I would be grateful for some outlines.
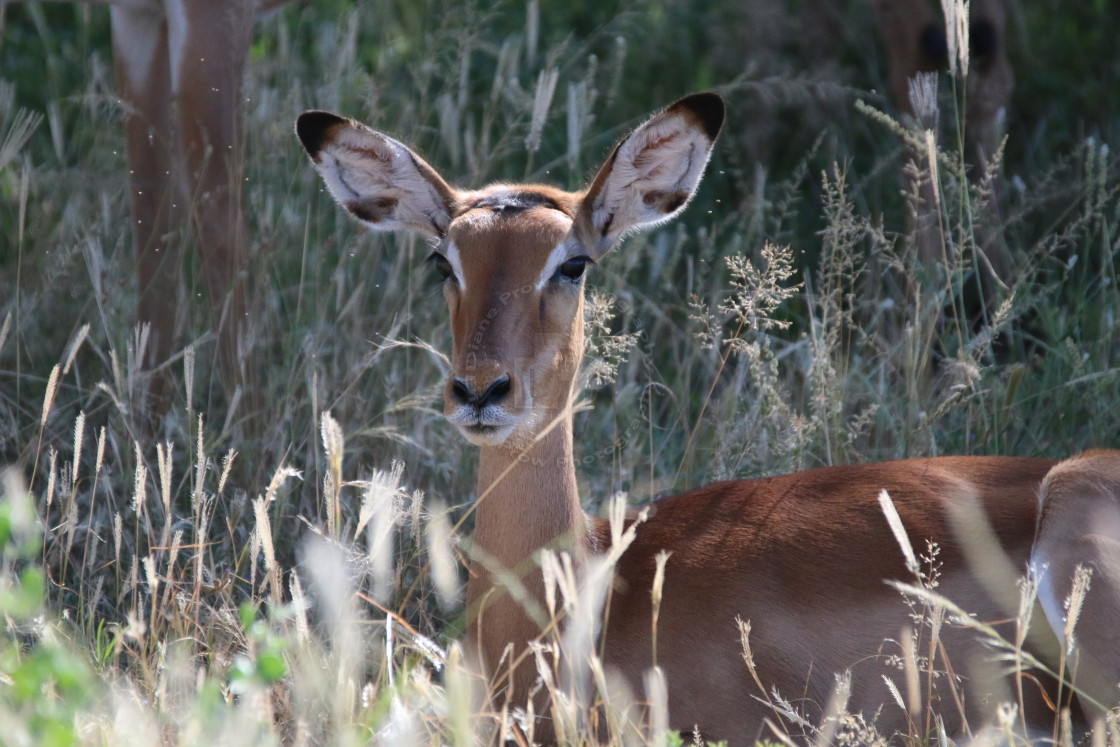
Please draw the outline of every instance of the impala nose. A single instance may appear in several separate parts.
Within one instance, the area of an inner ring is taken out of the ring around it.
[[[451,380],[451,392],[454,398],[461,404],[474,406],[479,409],[492,404],[497,404],[509,394],[512,385],[508,375],[503,375],[492,382],[479,394],[468,382],[463,379],[456,377]]]

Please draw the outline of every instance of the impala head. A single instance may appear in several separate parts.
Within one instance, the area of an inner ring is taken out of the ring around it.
[[[586,270],[631,231],[660,224],[676,216],[690,200],[698,184],[724,117],[723,102],[713,93],[689,95],[660,112],[623,139],[585,190],[569,192],[542,185],[495,184],[474,192],[451,188],[432,167],[401,143],[356,122],[325,112],[305,112],[297,121],[296,132],[333,197],[356,218],[375,230],[417,230],[433,239],[431,261],[443,279],[443,292],[451,314],[453,338],[452,372],[445,386],[445,415],[471,441],[480,445],[521,444],[567,407],[583,350],[583,280]]]

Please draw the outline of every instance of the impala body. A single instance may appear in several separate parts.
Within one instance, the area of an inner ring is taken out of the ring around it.
[[[1021,458],[937,458],[819,469],[770,479],[718,483],[654,503],[619,562],[601,641],[604,660],[640,697],[645,674],[654,662],[651,591],[657,554],[668,550],[655,659],[666,675],[670,726],[746,745],[769,736],[763,720],[777,718],[744,663],[737,618],[750,621],[752,650],[759,680],[815,720],[825,710],[840,672],[852,672],[849,711],[871,715],[885,703],[877,725],[886,735],[908,725],[880,675],[902,682],[899,642],[913,621],[904,599],[885,580],[914,581],[880,507],[878,493],[887,490],[911,539],[939,543],[939,592],[1012,637],[1016,601],[998,587],[1033,562],[1050,564],[1039,596],[1052,626],[1062,630],[1062,607],[1076,563],[1094,564],[1093,615],[1080,630],[1078,685],[1094,702],[1113,705],[1120,676],[1120,645],[1107,620],[1117,618],[1120,452],[1098,451],[1061,462]],[[431,236],[453,330],[452,371],[445,388],[445,414],[480,451],[474,551],[468,593],[468,644],[493,683],[494,705],[534,703],[537,739],[551,740],[546,690],[531,696],[537,672],[525,648],[543,633],[525,606],[545,599],[538,559],[541,548],[564,548],[580,568],[610,545],[608,526],[582,512],[577,488],[571,406],[583,344],[583,275],[630,231],[665,222],[682,210],[695,191],[724,118],[723,102],[715,94],[695,94],[654,115],[619,144],[585,191],[566,192],[542,185],[494,185],[475,191],[454,190],[426,163],[400,142],[336,115],[312,111],[300,116],[296,131],[333,196],[353,215],[374,229],[421,231]],[[953,667],[956,677],[938,676],[921,698],[937,707],[951,733],[990,720],[998,703],[1021,698],[976,634],[965,626],[946,626],[929,668]],[[1054,721],[1040,690],[1057,691],[1044,675],[1035,672],[1039,685],[1026,687],[1021,697],[1027,727],[1048,730]],[[1056,667],[1054,636],[1029,643],[1038,656]]]

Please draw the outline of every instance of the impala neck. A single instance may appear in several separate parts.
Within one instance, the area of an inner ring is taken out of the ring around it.
[[[578,560],[587,547],[587,518],[580,505],[574,463],[571,413],[565,408],[553,428],[545,421],[534,443],[526,449],[514,449],[504,446],[481,447],[477,486],[479,500],[476,510],[475,544],[505,569],[523,571],[527,561],[535,565],[534,553],[542,548],[551,547],[572,551]]]
[[[527,644],[540,636],[547,621],[543,577],[539,568],[538,550],[551,547],[571,553],[577,567],[582,565],[589,548],[588,518],[580,506],[574,467],[571,411],[565,407],[564,414],[552,429],[543,430],[529,449],[515,450],[501,446],[481,447],[478,477],[478,497],[474,538],[475,558],[472,564],[467,600],[470,623],[467,640],[479,657],[478,663],[491,679],[495,695],[502,691],[514,704],[522,707],[537,675],[533,657],[527,653]],[[542,693],[537,693],[536,711],[543,714],[548,705]],[[507,586],[500,573],[504,571],[520,583]],[[512,646],[511,656],[502,658],[507,646]]]

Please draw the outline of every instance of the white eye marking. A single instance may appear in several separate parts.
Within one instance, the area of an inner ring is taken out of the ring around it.
[[[575,250],[574,243],[567,238],[551,250],[543,268],[542,274],[539,278],[536,285],[536,290],[540,291],[555,274],[560,265],[567,261]]]
[[[448,241],[445,247],[444,255],[453,268],[455,279],[462,291],[466,290],[465,278],[462,267],[460,253],[455,243]]]

